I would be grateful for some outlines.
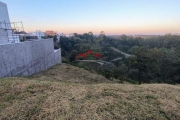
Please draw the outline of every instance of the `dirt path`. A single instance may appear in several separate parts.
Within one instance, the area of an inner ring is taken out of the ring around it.
[[[116,58],[110,61],[113,62],[118,60],[122,60],[122,57],[117,57],[119,58]]]
[[[83,62],[93,62],[97,63],[101,65],[108,64],[112,64],[110,62],[99,60],[78,60],[76,61]]]
[[[125,55],[126,58],[130,57],[131,55],[123,52],[113,47],[110,48],[116,52],[118,52],[124,55]],[[116,57],[116,59],[117,59],[117,58]]]
[[[122,58],[123,57],[118,57],[114,59],[109,62],[100,60],[78,60],[76,61],[83,62],[93,62],[97,63],[101,65],[108,64],[112,64],[110,63],[118,60],[121,60]],[[121,54],[125,55],[126,58],[130,57],[131,55],[123,52],[113,47],[110,48],[112,49],[116,52],[120,52]]]

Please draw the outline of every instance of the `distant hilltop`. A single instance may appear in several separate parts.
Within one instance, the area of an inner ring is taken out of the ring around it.
[[[180,35],[180,34],[176,33],[175,34],[167,33],[168,34],[160,35],[124,35],[126,34],[119,35],[109,35],[109,37],[115,38],[119,38],[123,36],[129,36],[135,38],[140,37],[145,39],[159,36],[172,35]]]

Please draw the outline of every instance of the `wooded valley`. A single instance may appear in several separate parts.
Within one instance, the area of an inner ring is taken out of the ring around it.
[[[55,44],[55,48],[60,46],[62,51],[63,62],[71,64],[91,71],[96,73],[101,74],[110,80],[116,79],[120,82],[127,81],[138,84],[145,83],[164,83],[175,84],[180,83],[180,35],[170,34],[149,37],[147,38],[129,36],[125,35],[117,36],[106,36],[103,31],[97,36],[92,34],[92,32],[81,34],[74,33],[72,37],[61,36],[60,42]],[[94,52],[93,53],[102,55],[102,57],[96,57],[91,54],[88,54],[84,57],[80,57],[76,58],[79,54],[83,55],[85,53],[89,50]],[[53,41],[56,41],[55,37]]]

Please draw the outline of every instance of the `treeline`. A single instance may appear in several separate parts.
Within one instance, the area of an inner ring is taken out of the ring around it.
[[[137,37],[122,35],[118,38],[110,37],[105,35],[102,31],[99,36],[94,36],[92,32],[82,34],[82,35],[75,33],[73,37],[61,37],[60,43],[64,60],[64,62],[68,62],[83,67],[87,69],[92,69],[103,75],[108,78],[111,79],[115,78],[121,81],[125,80],[137,82],[140,84],[143,83],[168,83],[173,84],[180,83],[180,35],[175,35],[167,34],[163,36],[154,36],[150,38],[144,39],[146,38]],[[102,65],[92,65],[92,63],[79,63],[75,62],[75,56],[80,53],[85,52],[90,49],[93,51],[101,53],[104,58],[102,59],[108,62],[116,58],[121,57],[123,58],[116,61],[114,61],[109,65],[106,64]],[[133,55],[127,58],[122,54],[118,52],[112,51],[111,47],[117,48],[117,49],[130,54]]]

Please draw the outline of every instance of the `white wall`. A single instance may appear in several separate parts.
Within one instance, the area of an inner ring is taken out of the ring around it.
[[[3,23],[4,23],[4,20],[6,23],[10,23],[10,21],[8,12],[7,5],[5,3],[0,2],[0,22]],[[3,44],[8,43],[8,39],[3,39],[7,37],[8,37],[7,34],[8,31],[8,34],[12,34],[12,31],[10,30],[3,32],[5,30],[2,30],[2,28],[6,28],[9,27],[7,28],[11,28],[10,24],[6,25],[8,26],[6,27],[5,26],[5,24],[0,24],[1,33],[0,34],[0,44]]]
[[[0,22],[2,22],[7,21],[5,22],[10,23],[9,15],[8,12],[7,5],[4,3],[0,2]]]
[[[5,29],[1,29],[0,27],[0,44],[7,44],[8,40],[7,31]]]

